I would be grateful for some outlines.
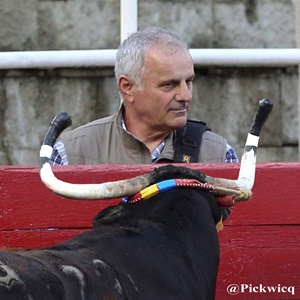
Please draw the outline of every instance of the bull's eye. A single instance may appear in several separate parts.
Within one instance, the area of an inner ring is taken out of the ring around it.
[[[0,277],[4,277],[8,275],[6,274],[8,274],[6,270],[0,266]]]

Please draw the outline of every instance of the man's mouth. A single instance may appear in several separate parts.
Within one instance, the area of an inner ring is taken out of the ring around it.
[[[175,111],[177,113],[184,113],[188,110],[185,108],[183,109],[176,109],[172,111]]]
[[[168,110],[180,113],[183,113],[187,111],[188,106],[183,106],[179,107],[172,107]]]
[[[178,108],[170,108],[170,111],[178,113],[186,113],[187,111],[187,107],[180,107]]]

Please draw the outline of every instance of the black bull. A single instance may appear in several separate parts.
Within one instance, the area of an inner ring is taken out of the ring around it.
[[[184,187],[162,192],[145,201],[133,204],[125,203],[106,208],[95,217],[93,229],[55,246],[36,250],[23,250],[0,252],[0,299],[35,299],[39,300],[54,299],[85,299],[89,300],[96,299],[181,299],[214,299],[219,260],[219,247],[216,224],[222,217],[227,217],[227,209],[217,205],[214,196],[207,190]],[[160,180],[168,178],[164,176]]]

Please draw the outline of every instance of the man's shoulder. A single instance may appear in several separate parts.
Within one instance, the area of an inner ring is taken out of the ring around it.
[[[110,116],[104,117],[90,122],[75,129],[74,130],[74,131],[77,130],[84,128],[82,129],[92,129],[99,126],[104,125],[111,124],[115,121],[116,117],[116,115],[112,115]]]
[[[211,141],[209,142],[221,144],[227,143],[227,140],[225,138],[218,134],[212,131],[205,131],[202,136],[202,140]]]
[[[193,130],[191,133],[194,137],[194,135],[196,132],[200,134],[202,139],[203,139],[214,142],[214,141],[218,143],[224,143],[224,141],[226,142],[225,138],[224,138],[218,134],[212,131],[207,123],[203,121],[189,120],[188,119],[188,123],[190,127],[192,123],[193,125]]]
[[[224,162],[226,153],[227,141],[227,140],[218,134],[215,133],[211,131],[206,131],[203,133],[198,162]]]
[[[178,135],[180,138],[181,134],[183,139],[187,138],[189,140],[197,140],[202,142],[204,141],[221,144],[227,143],[226,139],[220,135],[212,131],[211,130],[209,126],[206,122],[202,121],[193,120],[189,119],[186,125],[183,129],[180,129],[182,133]]]
[[[78,127],[74,129],[68,131],[62,134],[62,136],[63,140],[67,140],[74,139],[98,132],[103,128],[104,131],[107,126],[107,128],[111,126],[114,122],[116,118],[116,115],[111,115],[113,116],[109,116],[98,119],[90,122],[84,125]]]

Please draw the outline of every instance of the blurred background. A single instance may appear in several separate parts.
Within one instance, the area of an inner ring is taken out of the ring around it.
[[[6,67],[0,69],[0,165],[38,165],[39,149],[43,138],[53,117],[61,111],[67,111],[73,118],[73,128],[98,118],[115,113],[120,103],[112,66],[101,67],[35,68],[22,69]],[[212,130],[225,137],[236,150],[241,158],[247,134],[259,100],[266,98],[272,99],[275,105],[272,113],[261,135],[258,161],[263,162],[299,161],[298,142],[299,138],[298,121],[298,64],[271,66],[238,66],[202,65],[198,62],[195,66],[194,98],[189,118],[206,121]],[[176,31],[185,39],[190,48],[201,49],[275,49],[295,48],[299,46],[298,29],[299,1],[274,0],[137,0],[137,27],[141,28],[150,25],[156,25]],[[0,0],[0,52],[61,50],[117,49],[120,43],[120,0]]]

